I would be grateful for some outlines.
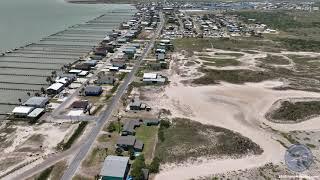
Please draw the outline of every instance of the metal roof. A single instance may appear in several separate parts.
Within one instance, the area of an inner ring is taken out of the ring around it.
[[[157,74],[155,73],[144,73],[143,78],[144,79],[156,79],[157,78]]]
[[[49,98],[47,97],[33,97],[29,98],[23,105],[26,106],[44,106],[49,100]]]
[[[117,145],[121,145],[134,146],[136,139],[134,136],[120,136],[117,141]]]
[[[129,157],[116,156],[108,155],[105,160],[102,168],[100,174],[101,176],[116,177],[124,178],[129,160]]]
[[[39,116],[44,110],[43,108],[37,108],[35,109],[27,115],[29,116],[27,117],[34,118],[35,118]]]
[[[47,90],[51,89],[52,90],[56,90],[56,91],[63,87],[64,85],[60,83],[55,83],[53,84],[47,88]]]
[[[29,114],[34,108],[35,107],[20,106],[19,107],[15,107],[12,112],[12,113],[17,114]]]

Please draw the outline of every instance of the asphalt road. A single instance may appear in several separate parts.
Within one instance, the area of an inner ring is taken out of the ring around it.
[[[81,162],[85,157],[97,137],[103,126],[107,121],[111,115],[113,110],[117,107],[117,104],[122,96],[125,92],[128,86],[132,81],[141,63],[141,62],[144,58],[150,51],[153,47],[155,43],[156,38],[158,37],[164,24],[163,16],[161,12],[160,15],[160,22],[156,32],[153,38],[147,45],[147,46],[142,54],[143,55],[139,58],[137,63],[124,81],[119,88],[115,96],[113,96],[111,103],[107,108],[97,120],[95,126],[91,131],[86,142],[80,147],[80,149],[73,159],[68,168],[62,177],[62,180],[71,180],[74,175],[81,164]]]

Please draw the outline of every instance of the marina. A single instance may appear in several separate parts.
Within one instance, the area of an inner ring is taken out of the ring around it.
[[[74,25],[64,30],[44,38],[35,43],[31,43],[23,47],[17,48],[11,51],[8,51],[1,56],[0,57],[0,116],[9,113],[14,107],[16,105],[28,99],[30,94],[32,96],[43,88],[47,88],[51,83],[46,80],[52,73],[54,71],[59,72],[64,65],[74,63],[91,51],[93,47],[105,37],[107,33],[118,27],[120,23],[130,18],[136,11],[118,10],[102,15],[84,23]]]

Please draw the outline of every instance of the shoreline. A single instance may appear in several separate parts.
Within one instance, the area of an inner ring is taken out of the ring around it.
[[[79,4],[129,4],[133,6],[137,2],[135,2],[128,0],[123,0],[119,1],[115,0],[66,0],[64,1],[68,3]]]

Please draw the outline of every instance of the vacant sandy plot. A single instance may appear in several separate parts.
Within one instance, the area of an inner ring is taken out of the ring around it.
[[[320,122],[317,118],[296,124],[276,124],[266,120],[264,115],[269,109],[273,103],[280,99],[308,97],[311,98],[320,98],[320,93],[288,90],[290,91],[278,91],[271,89],[283,85],[283,83],[278,81],[267,81],[259,83],[247,83],[243,85],[236,85],[227,83],[223,83],[213,86],[193,86],[182,84],[180,80],[195,78],[191,76],[187,77],[185,76],[181,77],[181,73],[174,73],[183,71],[173,62],[171,71],[174,71],[169,78],[171,81],[170,85],[166,87],[164,91],[160,93],[155,90],[154,93],[150,92],[149,96],[151,100],[147,103],[153,107],[168,109],[171,111],[173,117],[183,117],[192,119],[206,124],[210,124],[223,127],[240,133],[249,138],[254,142],[261,146],[264,151],[263,155],[244,157],[240,159],[211,159],[205,160],[199,163],[187,163],[180,165],[168,165],[164,166],[162,171],[156,176],[156,179],[169,179],[173,177],[176,179],[186,179],[218,173],[224,173],[229,171],[259,167],[271,162],[277,164],[283,161],[285,149],[282,145],[275,140],[273,132],[264,129],[263,126],[267,125],[276,130],[286,132],[294,130],[320,130]],[[176,62],[181,63],[182,59]],[[178,55],[177,58],[182,58]]]

